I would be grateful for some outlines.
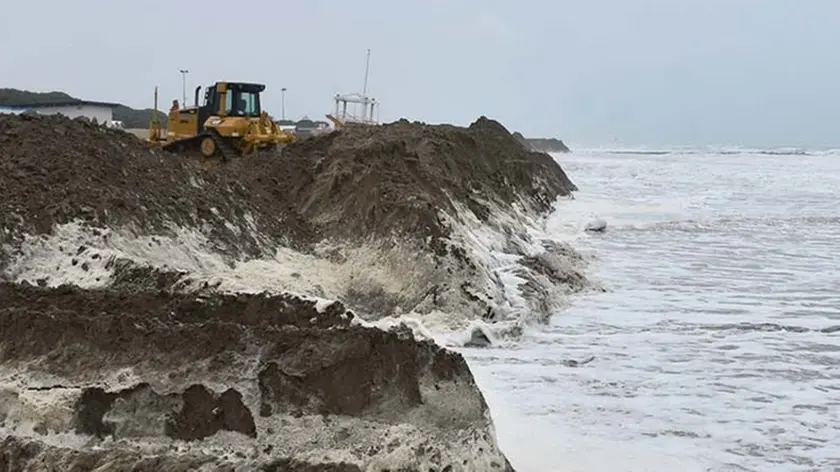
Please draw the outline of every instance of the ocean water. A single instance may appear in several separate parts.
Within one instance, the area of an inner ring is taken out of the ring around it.
[[[589,274],[608,290],[580,295],[544,329],[534,330],[516,347],[463,350],[492,409],[501,445],[519,471],[840,471],[840,172],[840,152],[622,152],[594,150],[555,156],[581,190],[573,201],[562,202],[548,224],[551,237],[568,240],[594,259]],[[600,217],[609,224],[605,234],[585,234],[581,227],[592,217]],[[594,361],[575,367],[567,361],[595,356]]]

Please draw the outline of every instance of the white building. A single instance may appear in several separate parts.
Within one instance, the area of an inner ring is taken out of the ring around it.
[[[5,107],[0,107],[0,113],[11,113],[18,114],[28,111],[32,111],[46,115],[61,114],[69,118],[84,117],[93,120],[100,124],[109,123],[113,121],[113,110],[118,104],[103,102],[99,102],[80,100],[72,100],[74,101],[58,102],[46,104],[27,104]]]

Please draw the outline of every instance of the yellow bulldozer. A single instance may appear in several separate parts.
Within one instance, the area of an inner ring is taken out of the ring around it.
[[[276,149],[295,140],[295,135],[284,132],[261,108],[260,95],[265,89],[264,84],[222,81],[206,88],[202,105],[198,105],[201,86],[195,88],[194,106],[179,106],[176,99],[169,111],[166,130],[162,128],[157,120],[157,112],[153,115],[148,138],[149,144],[172,152],[211,159],[216,158],[223,160],[247,155],[259,150]],[[155,112],[158,108],[158,92],[155,88]]]

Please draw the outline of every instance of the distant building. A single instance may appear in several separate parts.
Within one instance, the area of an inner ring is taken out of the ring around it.
[[[282,131],[289,133],[294,134],[295,128],[295,122],[292,120],[275,120],[275,122]]]
[[[18,114],[30,111],[45,115],[61,114],[69,118],[85,117],[98,123],[103,124],[113,122],[113,109],[120,105],[113,103],[78,100],[69,100],[61,102],[42,103],[24,104],[12,106],[0,107],[0,113],[7,113]]]
[[[329,125],[325,122],[311,120],[307,117],[304,117],[295,124],[295,135],[300,139],[329,132]]]
[[[301,120],[297,121],[291,120],[274,120],[282,130],[293,134],[299,139],[303,139],[312,136],[327,133],[331,130],[328,123],[323,121],[314,121],[304,116]]]

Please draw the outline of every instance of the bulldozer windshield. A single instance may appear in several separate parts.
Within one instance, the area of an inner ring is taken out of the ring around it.
[[[250,91],[234,89],[226,93],[226,102],[225,107],[226,111],[229,116],[259,117],[261,111],[260,104],[259,93]]]

